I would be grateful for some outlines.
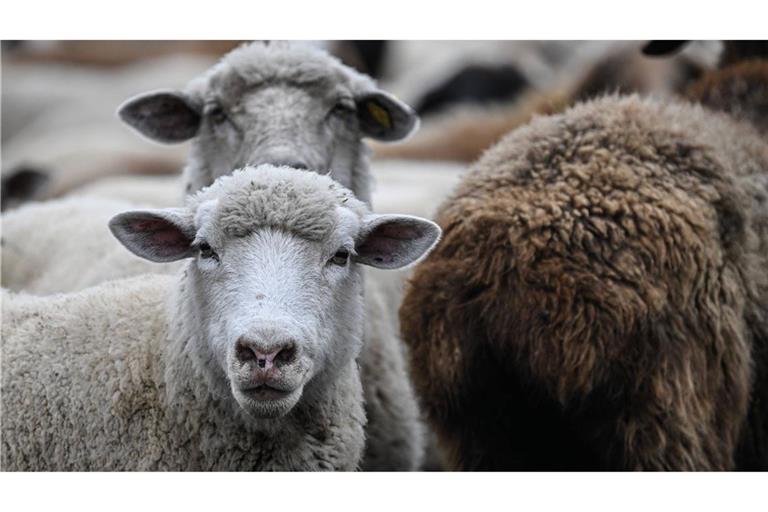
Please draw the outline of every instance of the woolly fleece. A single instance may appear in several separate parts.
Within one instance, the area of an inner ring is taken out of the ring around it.
[[[437,219],[444,232],[443,240],[429,257],[417,267],[400,310],[403,337],[409,346],[416,389],[454,467],[462,469],[766,469],[768,465],[768,318],[768,200],[768,144],[752,127],[692,105],[647,99],[609,96],[573,107],[561,115],[539,118],[508,135],[475,164],[451,197],[439,209]]]

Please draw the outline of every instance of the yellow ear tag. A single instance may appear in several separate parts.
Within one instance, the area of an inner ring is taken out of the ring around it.
[[[369,101],[367,104],[368,111],[377,123],[387,128],[392,128],[390,116],[387,111],[382,107],[373,101]]]

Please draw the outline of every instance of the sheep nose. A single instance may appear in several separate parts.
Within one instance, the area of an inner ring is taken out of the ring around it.
[[[253,362],[259,369],[268,370],[276,366],[288,365],[294,362],[296,358],[296,345],[295,341],[289,338],[282,338],[276,343],[266,343],[260,340],[247,337],[242,337],[237,341],[235,353],[238,360],[242,363]]]

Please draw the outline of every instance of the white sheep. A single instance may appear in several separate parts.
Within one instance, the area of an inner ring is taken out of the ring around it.
[[[234,168],[262,163],[290,163],[296,167],[326,172],[332,169],[333,178],[353,191],[358,198],[370,203],[370,174],[364,136],[387,141],[405,137],[417,127],[418,119],[410,108],[376,87],[371,79],[354,71],[319,49],[292,43],[253,43],[234,50],[202,76],[192,81],[184,91],[163,91],[144,94],[127,101],[118,111],[122,119],[148,137],[161,142],[178,142],[191,139],[191,152],[184,175],[185,185],[178,191],[194,192]],[[362,354],[363,378],[372,429],[367,458],[378,463],[365,464],[366,469],[416,469],[420,463],[423,446],[415,396],[409,384],[387,388],[389,382],[408,381],[400,342],[386,335],[381,343],[392,343],[393,347],[365,347]],[[110,265],[114,272],[86,269],[73,273],[37,266],[29,273],[4,268],[3,283],[12,283],[15,288],[42,293],[46,286],[56,291],[72,290],[111,278],[129,275],[147,264],[134,260],[121,264],[118,260],[127,258],[112,244],[102,245],[96,240],[66,239],[61,245],[53,242],[62,235],[47,227],[41,231],[48,233],[49,264],[71,268],[84,260],[79,257],[81,247],[95,247],[116,257]],[[12,236],[7,226],[4,235],[4,244],[23,254],[25,228],[19,223],[20,240]],[[60,203],[34,211],[56,212],[69,207]],[[100,204],[93,215],[106,215],[109,207]],[[106,238],[106,232],[94,230],[92,236]],[[18,276],[32,276],[35,282],[24,282]],[[373,413],[370,409],[380,405],[386,409]],[[14,220],[8,216],[2,223],[9,226]],[[42,216],[27,227],[40,225]],[[47,275],[57,276],[57,282],[48,281]],[[390,378],[390,372],[398,372],[397,378]],[[378,421],[387,421],[378,428]]]
[[[177,276],[145,276],[107,283],[74,294],[38,297],[3,292],[2,426],[2,469],[7,470],[100,470],[115,469],[218,470],[356,469],[362,457],[366,419],[356,359],[363,339],[363,265],[392,270],[419,260],[436,243],[441,230],[432,222],[412,216],[375,215],[351,193],[326,176],[266,165],[237,171],[189,198],[185,207],[131,211],[116,215],[110,222],[111,231],[134,254],[154,262],[188,260]]]
[[[110,218],[119,212],[140,206],[160,206],[156,204],[143,204],[115,199],[91,197],[85,198],[73,197],[40,202],[29,203],[2,215],[2,287],[37,295],[77,291],[109,280],[149,273],[173,273],[177,265],[171,263],[162,265],[153,264],[125,251],[109,232],[107,225]]]
[[[126,101],[118,111],[120,118],[148,138],[163,143],[191,142],[191,150],[184,173],[186,192],[193,192],[211,183],[218,177],[242,166],[268,163],[324,172],[331,171],[335,180],[350,189],[362,200],[370,202],[370,175],[367,149],[362,137],[385,141],[395,141],[406,137],[418,127],[418,118],[411,108],[377,87],[371,78],[357,72],[319,48],[291,42],[257,43],[242,45],[225,56],[206,73],[191,81],[183,91],[163,90],[141,94]]]

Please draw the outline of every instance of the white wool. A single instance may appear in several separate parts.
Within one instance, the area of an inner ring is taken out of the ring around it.
[[[51,252],[37,252],[40,257],[37,261],[46,272],[30,281],[27,289],[38,293],[59,292],[64,284],[76,289],[110,278],[136,274],[143,271],[170,272],[179,264],[153,264],[132,256],[114,239],[104,234],[107,219],[116,213],[136,206],[116,200],[89,198],[71,198],[30,205],[4,216],[4,235],[19,243],[29,240],[23,235],[26,229],[37,230],[39,236],[17,260],[29,262],[35,248],[45,245],[56,249]],[[381,271],[366,272],[365,305],[367,321],[365,325],[365,347],[358,360],[363,375],[365,399],[369,413],[374,420],[369,425],[367,436],[378,443],[378,449],[367,451],[366,467],[388,469],[416,469],[422,458],[424,448],[423,429],[410,383],[404,376],[406,371],[401,345],[397,337],[396,306],[393,290],[399,287],[400,279],[391,279]],[[188,200],[191,207],[224,193],[233,197],[254,198],[246,190],[247,177],[240,173],[230,177],[226,177]],[[331,199],[336,198],[362,213],[365,206],[328,178],[311,173],[299,173],[303,178],[302,182],[316,182],[330,186],[322,192]],[[3,275],[5,286],[16,284],[13,274]],[[63,218],[72,225],[66,229],[53,229]],[[40,299],[38,311],[47,310],[46,299]],[[98,252],[98,256],[92,263],[89,256]],[[310,201],[304,205],[312,209],[316,206]],[[110,262],[102,268],[98,261]],[[3,255],[8,254],[7,242]],[[13,324],[4,323],[4,328]]]
[[[144,276],[115,281],[75,293],[42,297],[3,294],[2,429],[2,470],[252,470],[356,470],[363,450],[365,420],[359,379],[354,362],[341,374],[330,393],[331,399],[304,405],[272,431],[259,428],[198,383],[194,355],[177,349],[185,341],[175,339],[168,328],[175,322],[191,320],[187,317],[177,317],[170,293],[177,282],[173,276]],[[178,390],[172,397],[167,391],[171,388]]]

